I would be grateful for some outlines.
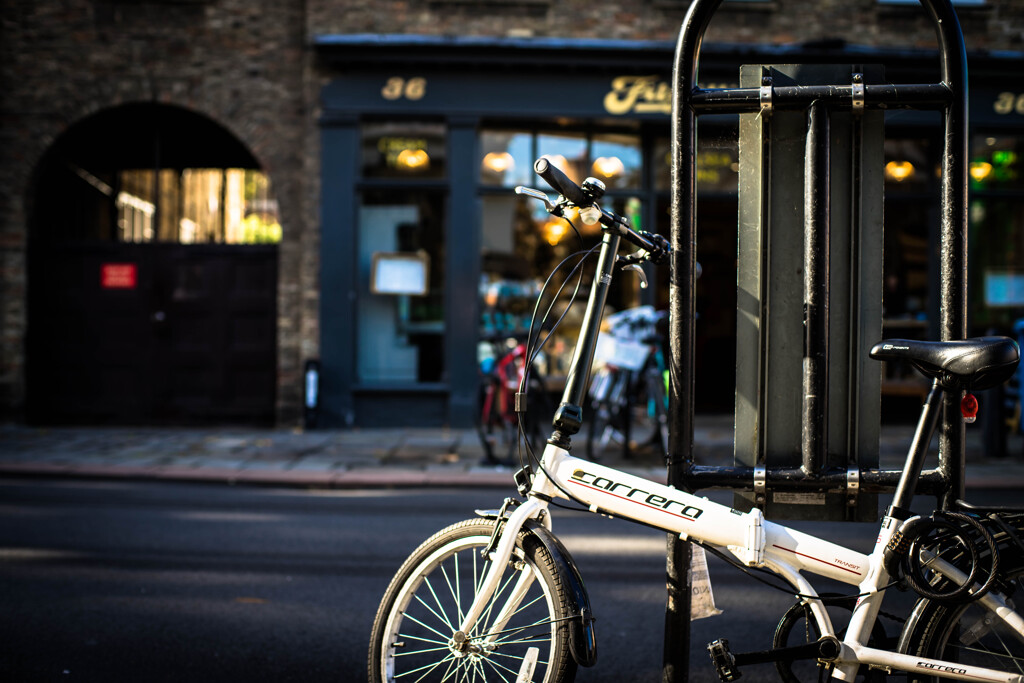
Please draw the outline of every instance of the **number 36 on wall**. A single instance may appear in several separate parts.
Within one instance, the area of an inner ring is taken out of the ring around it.
[[[422,77],[405,78],[401,77],[390,77],[385,83],[381,91],[382,97],[387,100],[397,100],[402,98],[415,101],[420,99],[425,95],[426,89],[426,79]]]
[[[996,114],[1004,115],[1015,114],[1024,115],[1024,93],[1003,92],[998,94],[994,102],[993,107]]]

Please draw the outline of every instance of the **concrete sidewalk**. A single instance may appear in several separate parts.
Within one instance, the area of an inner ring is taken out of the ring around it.
[[[297,431],[237,428],[123,428],[113,427],[37,428],[20,425],[0,426],[0,475],[148,479],[174,481],[335,488],[427,486],[478,486],[513,487],[513,469],[482,464],[483,451],[475,430],[419,429],[407,428]],[[1008,437],[1007,458],[985,458],[979,428],[968,425],[968,488],[1024,488],[1024,438],[1017,434]],[[732,465],[733,416],[696,416],[694,458],[699,465]],[[611,449],[601,463],[659,481],[665,481],[665,465],[652,451],[624,461],[618,448]],[[883,427],[880,443],[881,467],[899,470],[913,429],[910,425]]]

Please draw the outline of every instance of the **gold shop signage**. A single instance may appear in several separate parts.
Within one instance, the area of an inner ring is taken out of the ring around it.
[[[672,87],[670,82],[656,75],[646,75],[644,76],[618,76],[611,81],[611,89],[605,94],[603,102],[605,111],[613,115],[638,114],[671,114]],[[701,89],[737,88],[737,83],[718,82],[714,83],[700,84]]]
[[[671,113],[671,84],[657,76],[622,76],[612,79],[611,90],[605,95],[603,103],[606,111],[613,115],[658,113],[667,114]]]

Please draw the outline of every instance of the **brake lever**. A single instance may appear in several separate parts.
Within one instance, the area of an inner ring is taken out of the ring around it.
[[[559,216],[563,213],[560,205],[553,204],[545,192],[531,188],[518,185],[515,189],[515,193],[519,195],[523,195],[537,199],[543,202],[546,210],[551,214]]]
[[[636,263],[633,263],[628,265],[623,266],[622,270],[624,271],[631,270],[636,272],[640,280],[640,285],[641,289],[648,289],[648,282],[646,274],[640,265]]]

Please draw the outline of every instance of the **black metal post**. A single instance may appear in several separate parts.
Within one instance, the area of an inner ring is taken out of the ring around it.
[[[968,89],[966,52],[960,25],[950,0],[921,0],[933,21],[940,46],[942,83],[950,90],[951,98],[945,112],[945,142],[942,161],[941,196],[940,288],[940,333],[942,341],[966,338],[967,195],[968,137]],[[959,407],[960,396],[949,392],[944,399],[943,423],[939,438],[940,467],[949,483],[949,489],[942,502],[946,508],[962,497],[964,490],[965,438],[964,426]]]
[[[826,462],[829,348],[828,343],[829,321],[830,235],[830,131],[829,112],[823,103],[813,103],[808,111],[808,127],[805,147],[804,218],[804,334],[802,432],[801,436],[802,468],[808,475],[814,476],[821,472]]]
[[[693,441],[694,355],[696,208],[695,160],[696,156],[696,113],[688,101],[696,89],[700,45],[709,21],[722,0],[695,0],[688,11],[679,34],[673,66],[672,129],[672,159],[671,230],[672,254],[670,274],[670,359],[669,415],[670,427],[667,484],[684,489],[686,465],[692,464]],[[667,540],[667,596],[662,680],[666,683],[687,683],[689,670],[690,620],[690,571],[691,545],[672,534]]]

